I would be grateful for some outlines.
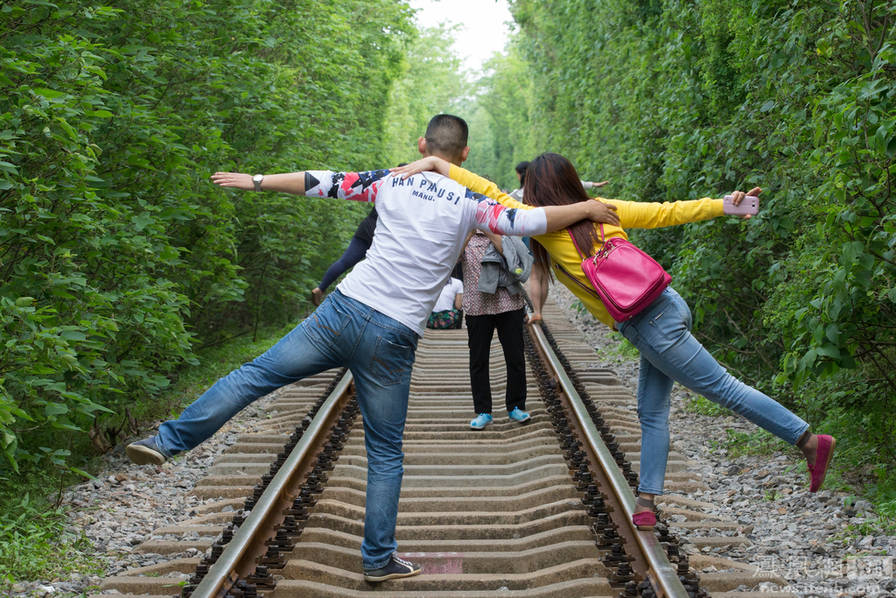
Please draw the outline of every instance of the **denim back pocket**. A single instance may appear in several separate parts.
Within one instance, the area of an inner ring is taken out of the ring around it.
[[[376,341],[375,350],[371,356],[369,368],[370,374],[380,385],[387,386],[409,383],[413,364],[415,359],[416,341],[416,335],[411,334],[411,339],[400,333],[394,334],[384,334],[378,337]]]
[[[301,325],[309,339],[320,348],[337,346],[344,331],[351,321],[353,316],[335,301],[326,301],[306,318]]]

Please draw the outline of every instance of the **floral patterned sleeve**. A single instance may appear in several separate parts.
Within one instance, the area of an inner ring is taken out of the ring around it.
[[[391,173],[388,169],[360,172],[305,171],[305,195],[311,197],[326,197],[368,202],[374,202],[382,180]]]
[[[522,236],[533,236],[545,234],[547,226],[547,219],[543,208],[520,209],[507,207],[481,194],[468,190],[466,195],[468,199],[477,202],[475,216],[476,227],[481,230],[489,230],[496,234]]]
[[[523,210],[508,208],[485,196],[466,189],[464,199],[473,202],[474,225],[481,230],[489,230],[497,234],[529,236],[545,233],[547,221],[544,211],[540,208]],[[360,172],[305,171],[305,195],[312,197],[326,197],[368,202],[374,202],[384,179],[391,174],[388,169]],[[454,202],[460,201],[459,196]]]
[[[450,165],[450,178],[468,188],[467,196],[479,202],[477,213],[477,223],[481,224],[485,223],[493,233],[522,236],[535,236],[545,233],[547,225],[546,216],[543,209],[527,205],[515,200],[509,195],[502,192],[493,182],[455,165]],[[496,229],[503,218],[510,228]],[[480,226],[480,230],[486,230]]]
[[[533,209],[533,207],[525,204],[515,199],[510,195],[503,192],[495,183],[459,166],[452,164],[449,171],[449,177],[475,192],[482,194],[493,199],[509,208],[513,208],[525,210]]]

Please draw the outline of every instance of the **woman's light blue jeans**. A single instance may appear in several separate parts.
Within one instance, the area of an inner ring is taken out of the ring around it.
[[[750,421],[793,445],[809,427],[807,423],[770,397],[736,379],[723,368],[691,333],[692,317],[687,304],[670,286],[646,309],[630,320],[618,324],[618,330],[641,352],[640,373],[637,397],[642,436],[639,493],[662,494],[669,447],[669,431],[670,393],[674,381],[741,415]]]
[[[157,444],[169,456],[194,447],[212,435],[235,414],[250,403],[276,389],[327,369],[344,366],[351,370],[363,419],[368,465],[364,535],[361,549],[364,569],[374,569],[384,566],[397,548],[395,537],[398,503],[403,472],[402,440],[407,411],[409,387],[418,338],[413,330],[366,305],[348,297],[336,290],[312,314],[265,353],[219,380],[185,410],[177,420],[164,422],[159,429]]]

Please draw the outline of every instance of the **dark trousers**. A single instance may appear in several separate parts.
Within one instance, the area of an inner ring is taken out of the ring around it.
[[[503,349],[507,372],[507,383],[505,401],[508,412],[517,407],[525,411],[526,391],[526,379],[523,336],[524,310],[520,309],[493,315],[466,315],[470,356],[470,374],[474,408],[476,414],[492,412],[492,400],[489,373],[489,359],[491,343],[495,329],[498,331],[498,337]]]
[[[341,257],[331,265],[325,273],[318,287],[321,291],[325,291],[330,285],[335,280],[347,270],[351,268],[363,259],[371,244],[354,236]]]

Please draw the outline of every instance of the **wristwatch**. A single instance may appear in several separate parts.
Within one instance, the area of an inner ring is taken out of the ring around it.
[[[254,191],[259,192],[262,190],[261,187],[264,178],[264,174],[255,174],[252,178],[254,185]]]

